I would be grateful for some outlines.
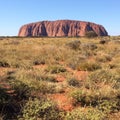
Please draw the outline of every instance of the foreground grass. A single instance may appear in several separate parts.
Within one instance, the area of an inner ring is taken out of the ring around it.
[[[120,112],[120,51],[120,37],[103,37],[101,38],[90,38],[92,39],[84,38],[3,38],[0,42],[0,103],[0,119],[6,120],[10,119],[23,120],[37,120],[41,119],[48,120],[100,120],[109,119],[118,120]],[[67,98],[71,100],[72,109],[65,109],[59,105],[59,101],[56,102],[52,97],[54,95],[58,95],[60,94],[68,97]]]

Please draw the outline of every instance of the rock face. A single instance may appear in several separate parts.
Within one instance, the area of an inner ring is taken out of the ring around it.
[[[73,36],[84,36],[86,32],[90,31],[94,31],[98,36],[107,36],[108,34],[104,27],[101,25],[96,24],[94,23],[81,21],[69,20],[59,20],[55,21],[44,21],[33,23],[27,24],[22,26],[19,31],[18,36],[24,36],[22,37],[33,36],[41,36],[56,37]]]

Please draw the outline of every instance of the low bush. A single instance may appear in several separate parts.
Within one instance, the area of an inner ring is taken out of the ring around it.
[[[44,65],[45,63],[45,61],[43,61],[35,60],[33,63],[33,65],[42,65],[40,64]]]
[[[23,114],[20,118],[19,116],[19,120],[36,120],[40,119],[47,120],[61,120],[62,116],[61,112],[62,114],[62,112],[59,111],[56,105],[56,103],[55,105],[52,101],[48,100],[40,100],[36,98],[37,99],[29,99],[29,100],[25,105],[23,108],[22,114]]]
[[[86,60],[86,57],[85,56],[77,55],[73,55],[72,57],[67,60],[67,63],[68,67],[72,68],[74,71],[76,69],[78,65]]]
[[[30,79],[32,79],[40,81],[53,82],[57,82],[56,78],[54,76],[45,74],[44,71],[40,71],[34,70],[32,72],[28,73],[27,72],[27,77],[28,75]],[[41,72],[42,72],[42,73],[41,74]]]
[[[28,99],[31,95],[32,88],[29,87],[29,86],[23,83],[21,81],[14,81],[14,82],[11,82],[11,84],[14,91],[14,93],[17,100],[23,100],[23,99]],[[15,83],[14,82],[15,82]]]
[[[43,81],[50,82],[56,82],[58,81],[54,78],[56,77],[50,76],[46,76],[48,75],[44,76],[41,76],[39,79]]]
[[[80,48],[81,42],[78,40],[72,40],[74,41],[70,41],[70,42],[66,44],[70,49],[77,50]]]
[[[110,62],[112,59],[113,58],[109,55],[98,55],[100,56],[96,56],[96,61],[101,62]]]
[[[112,113],[110,112],[114,113],[112,112],[117,112],[118,107],[117,106],[118,101],[113,99],[114,100],[102,100],[100,101],[98,106],[97,107],[98,109],[107,114]]]
[[[52,93],[56,93],[56,85],[45,82],[40,82],[39,85],[39,87],[35,88],[39,91],[37,92],[41,92],[43,94]]]
[[[76,90],[71,93],[71,97],[74,99],[73,104],[74,105],[81,104],[79,105],[86,106],[91,106],[89,105],[96,106],[98,103],[99,99],[99,95],[97,95],[97,93],[89,91],[90,92],[83,90]]]
[[[0,87],[0,119],[3,120],[8,120],[17,119],[17,114],[19,114],[21,107],[21,101],[18,102],[14,97],[15,96],[11,94],[13,93],[8,92],[13,89],[9,89],[2,87]]]
[[[83,62],[79,64],[78,65],[76,69],[78,70],[87,71],[94,71],[100,69],[101,69],[101,67],[99,63],[91,62],[83,61],[85,62]]]
[[[106,115],[101,111],[97,109],[93,108],[86,108],[86,110],[85,110],[81,108],[79,108],[72,110],[72,111],[67,113],[65,120],[105,120],[106,119]]]
[[[109,40],[101,40],[100,39],[99,44],[105,44],[111,41]]]
[[[92,57],[96,55],[96,53],[98,46],[94,43],[82,43],[80,47],[80,51],[81,53],[79,54],[86,56],[88,59],[88,57]]]
[[[19,68],[28,69],[32,68],[32,64],[30,60],[25,60],[17,61],[16,59],[15,63],[12,63],[12,66],[16,68]]]
[[[5,89],[1,87],[0,88],[0,106],[5,103],[10,99],[10,95],[8,94],[7,93]]]
[[[88,82],[94,85],[95,84],[96,85],[101,83],[108,84],[106,85],[112,84],[116,82],[118,81],[116,80],[120,79],[114,74],[108,70],[100,69],[102,70],[98,70],[92,73],[88,76]]]
[[[92,43],[83,43],[83,45],[82,43],[80,47],[81,49],[82,50],[92,50],[92,51],[98,48],[96,44]]]
[[[66,69],[64,67],[56,65],[52,65],[54,66],[48,66],[48,69],[47,67],[46,71],[51,73],[54,74],[64,72],[66,72]]]
[[[86,31],[85,37],[89,38],[93,38],[99,36],[93,31],[88,31],[87,33]]]
[[[71,78],[67,80],[67,83],[71,86],[75,87],[79,87],[80,85],[80,81],[75,78]]]
[[[10,67],[10,65],[7,61],[1,60],[0,61],[0,67]]]

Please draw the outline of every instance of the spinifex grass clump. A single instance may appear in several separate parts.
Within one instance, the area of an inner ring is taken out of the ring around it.
[[[85,90],[77,89],[78,90],[74,90],[71,94],[72,98],[74,99],[73,104],[73,105],[77,106],[76,105],[80,104],[82,106],[97,106],[99,99],[99,95],[96,93],[98,92],[94,92]]]
[[[52,66],[48,66],[48,69],[47,67],[46,71],[51,73],[54,74],[64,72],[66,72],[66,69],[64,67],[56,65],[50,65]]]
[[[106,63],[104,62],[108,62],[112,61],[112,57],[110,55],[104,54],[101,55],[100,53],[97,57],[96,55],[96,61]]]
[[[69,78],[67,81],[67,83],[71,86],[75,87],[79,87],[80,85],[80,81],[78,79],[74,78]]]
[[[94,71],[100,69],[101,69],[101,67],[99,63],[93,62],[89,62],[86,61],[79,63],[77,67],[77,70],[90,71]]]
[[[0,63],[0,67],[10,67],[10,65],[7,61],[1,60]]]
[[[78,40],[75,40],[71,41],[65,45],[67,46],[71,49],[75,50],[79,50],[80,48],[81,42]]]
[[[117,82],[119,78],[119,76],[114,74],[109,70],[106,70],[103,69],[96,71],[90,74],[88,78],[88,83],[90,84],[91,82],[91,85],[98,85],[96,84],[100,85],[102,83],[108,85],[115,85]]]

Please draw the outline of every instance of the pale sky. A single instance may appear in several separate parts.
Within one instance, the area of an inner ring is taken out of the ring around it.
[[[120,35],[120,0],[0,0],[0,36],[16,36],[18,33],[20,27],[25,24],[28,23],[46,20],[51,20],[49,21],[56,20],[65,19],[74,20],[87,21],[92,22],[103,25],[106,29],[109,35]]]

